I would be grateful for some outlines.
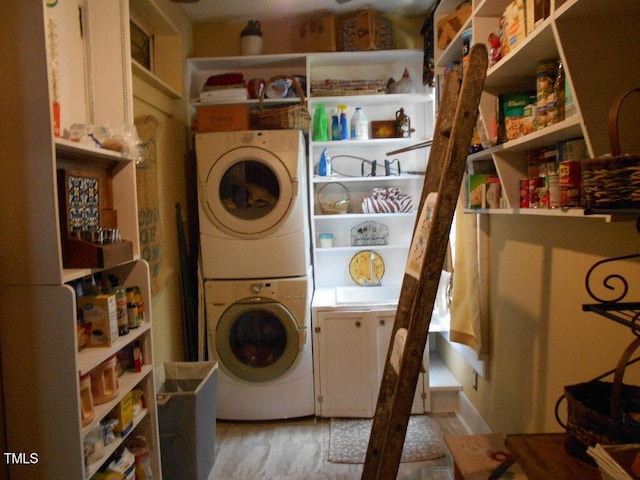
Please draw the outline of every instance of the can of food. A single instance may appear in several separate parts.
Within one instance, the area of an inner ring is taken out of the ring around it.
[[[537,177],[529,179],[529,208],[541,208],[541,195],[544,195],[545,186],[543,177]]]
[[[558,146],[558,149],[561,161],[578,161],[583,159],[587,157],[586,144],[585,139],[579,138],[581,139],[574,139],[561,142]]]
[[[539,64],[536,71],[536,91],[537,95],[536,128],[542,128],[553,122],[553,116],[549,110],[550,106],[554,104],[554,99],[553,88],[555,77],[556,63],[551,61],[544,61]]]
[[[520,208],[529,208],[529,178],[523,178],[525,179],[520,179],[519,184],[519,204]]]
[[[548,208],[554,209],[555,208],[560,208],[560,196],[559,173],[550,173],[545,177],[546,181],[548,204]]]
[[[581,163],[577,160],[565,160],[560,163],[558,168],[559,176],[560,202],[560,207],[577,207],[581,205]]]

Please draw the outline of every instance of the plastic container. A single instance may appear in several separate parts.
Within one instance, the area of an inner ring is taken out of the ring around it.
[[[96,367],[90,372],[91,382],[91,389],[94,405],[103,404],[115,398],[118,394],[119,389],[116,368],[116,356],[114,355]]]
[[[93,398],[91,390],[91,375],[88,373],[80,377],[80,383],[81,417],[83,426],[87,426],[93,419],[95,414],[94,407]]]
[[[324,104],[317,104],[315,108],[314,114],[313,125],[313,141],[329,141],[329,132],[328,120],[326,110]]]
[[[356,110],[354,114],[351,119],[350,126],[351,124],[351,139],[356,140],[364,140],[370,138],[369,129],[369,122],[361,107],[356,107]]]
[[[207,480],[213,467],[215,459],[216,419],[217,362],[164,362],[164,381],[157,395],[159,430],[163,478],[171,479],[192,480]]]
[[[318,169],[318,176],[330,176],[332,173],[332,169],[331,158],[326,152],[326,148],[322,152],[319,162]]]
[[[333,241],[334,235],[331,233],[321,233],[319,236],[320,242],[320,246],[323,248],[331,248],[333,245]]]

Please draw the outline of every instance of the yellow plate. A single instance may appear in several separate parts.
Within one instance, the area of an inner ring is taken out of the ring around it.
[[[377,253],[370,250],[364,250],[366,251],[361,251],[354,255],[350,262],[349,269],[350,274],[353,280],[360,285],[362,285],[373,280],[378,283],[383,277],[385,270],[383,259]],[[373,256],[373,270],[374,274],[372,279],[371,269],[372,261],[372,254]]]

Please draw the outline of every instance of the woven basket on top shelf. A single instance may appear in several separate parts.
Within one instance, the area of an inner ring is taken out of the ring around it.
[[[311,119],[307,106],[307,101],[303,90],[299,82],[295,77],[283,75],[277,75],[270,79],[267,85],[279,79],[289,80],[296,90],[300,99],[299,104],[290,106],[267,109],[264,108],[264,97],[266,88],[262,90],[259,100],[259,108],[251,113],[251,124],[253,129],[259,130],[282,129],[288,129],[308,131],[310,127]]]
[[[621,95],[614,103],[609,114],[609,137],[612,155],[603,157],[585,160],[582,163],[582,181],[587,207],[604,208],[640,208],[640,154],[621,154],[618,129],[618,122],[620,110],[625,99],[633,93],[640,93],[640,88],[635,88]]]

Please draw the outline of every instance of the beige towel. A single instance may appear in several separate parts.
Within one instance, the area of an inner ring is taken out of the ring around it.
[[[470,347],[480,355],[488,352],[488,343],[483,336],[483,316],[481,307],[478,262],[477,216],[463,213],[464,202],[462,194],[458,204],[458,212],[456,216],[456,227],[453,283],[450,331],[450,340]]]

